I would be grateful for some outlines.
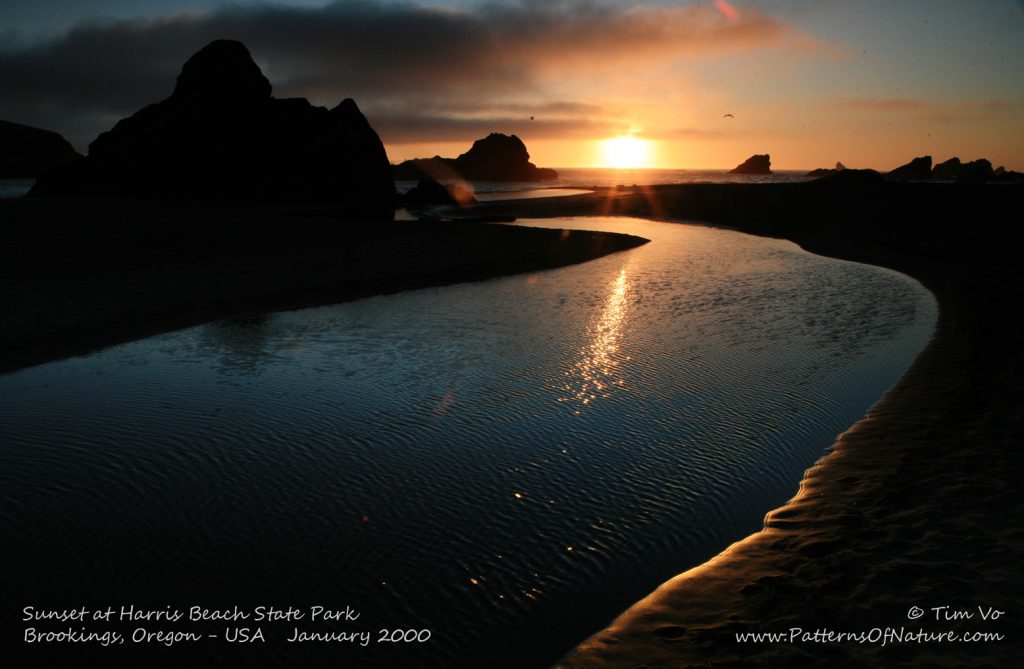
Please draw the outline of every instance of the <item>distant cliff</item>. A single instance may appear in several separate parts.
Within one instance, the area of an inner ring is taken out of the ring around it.
[[[485,181],[546,181],[558,179],[556,170],[537,167],[532,163],[525,145],[518,136],[493,133],[487,137],[476,141],[468,151],[453,159],[436,156],[432,158],[408,160],[393,167],[394,177],[399,180],[418,180],[422,179],[445,180],[459,179]]]
[[[313,106],[305,98],[277,99],[271,97],[271,86],[241,42],[218,39],[192,56],[184,65],[171,96],[124,119],[91,143],[88,157],[39,179],[33,194],[89,194],[176,197],[212,197],[278,199],[317,199],[348,203],[394,201],[395,193],[389,164],[382,141],[350,98],[331,109]]]
[[[0,120],[0,178],[33,178],[52,168],[66,165],[81,158],[68,141],[58,133],[42,129]]]

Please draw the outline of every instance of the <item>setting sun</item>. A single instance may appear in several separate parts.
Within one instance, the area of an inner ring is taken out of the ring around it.
[[[602,166],[610,168],[642,168],[648,166],[650,150],[650,143],[645,140],[627,136],[622,136],[605,140],[602,144]]]

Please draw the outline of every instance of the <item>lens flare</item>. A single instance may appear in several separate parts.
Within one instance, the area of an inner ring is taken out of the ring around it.
[[[714,7],[724,16],[730,20],[736,20],[740,18],[740,13],[738,9],[725,0],[713,0]]]

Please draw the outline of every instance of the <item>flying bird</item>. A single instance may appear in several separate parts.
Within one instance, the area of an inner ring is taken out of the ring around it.
[[[730,113],[727,113],[723,115],[723,118],[734,118],[734,115]]]

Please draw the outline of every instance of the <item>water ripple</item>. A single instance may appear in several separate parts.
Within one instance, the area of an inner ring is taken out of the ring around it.
[[[764,512],[792,494],[803,470],[893,382],[929,337],[936,313],[933,298],[916,283],[894,272],[814,257],[783,241],[755,238],[727,231],[626,219],[550,220],[536,225],[626,231],[653,239],[652,244],[575,267],[486,282],[412,292],[329,307],[223,321],[0,377],[0,519],[4,527],[3,569],[23,577],[6,601],[46,598],[71,605],[81,598],[228,603],[352,602],[373,625],[432,627],[436,636],[420,655],[359,655],[360,666],[542,666],[668,576],[697,563],[760,525]],[[310,660],[301,650],[275,647],[271,654],[281,665]]]

